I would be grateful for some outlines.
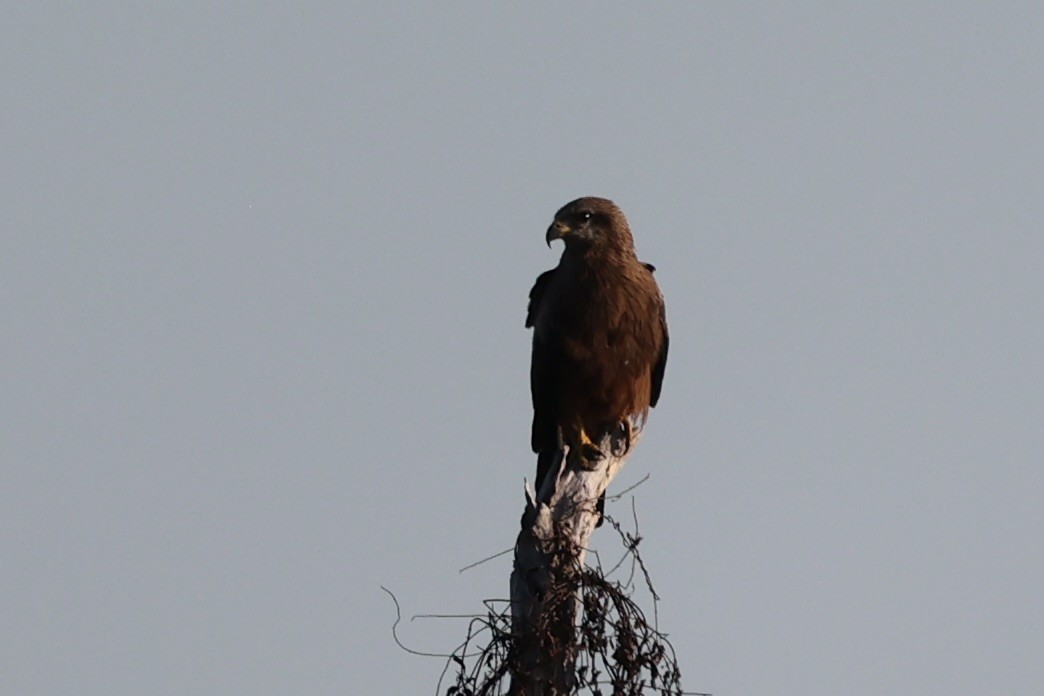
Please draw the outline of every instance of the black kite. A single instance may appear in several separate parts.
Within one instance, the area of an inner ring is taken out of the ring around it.
[[[531,370],[531,386],[533,405],[532,448],[538,455],[536,490],[540,490],[558,451],[565,445],[585,461],[596,461],[604,456],[597,444],[605,434],[624,428],[629,449],[633,423],[644,423],[650,407],[657,405],[668,353],[668,336],[663,299],[653,275],[653,266],[638,261],[626,217],[611,200],[587,196],[567,204],[558,211],[546,234],[547,243],[560,238],[566,243],[558,267],[540,275],[530,293],[526,326],[534,328]],[[597,507],[601,513],[605,495]]]

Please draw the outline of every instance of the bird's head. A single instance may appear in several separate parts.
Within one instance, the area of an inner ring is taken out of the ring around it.
[[[624,250],[633,249],[633,243],[628,224],[624,215],[617,205],[608,199],[595,197],[585,197],[574,200],[562,207],[557,213],[547,231],[545,239],[549,247],[552,241],[562,239],[568,249],[584,249],[596,246]]]

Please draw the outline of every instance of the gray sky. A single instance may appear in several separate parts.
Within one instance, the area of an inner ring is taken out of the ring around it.
[[[0,367],[0,694],[432,694],[443,662],[401,653],[388,632],[395,610],[378,585],[395,590],[406,614],[481,612],[481,599],[507,595],[509,556],[460,575],[457,569],[512,545],[534,461],[529,451],[528,336],[522,325],[531,280],[558,261],[542,234],[557,206],[584,193],[612,197],[628,212],[642,259],[655,263],[668,306],[673,346],[662,401],[616,489],[653,475],[636,493],[645,557],[663,600],[659,614],[678,651],[687,687],[719,696],[1034,693],[1044,681],[1044,279],[1044,10],[1039,3],[722,3],[426,6],[239,3],[20,5],[7,8],[0,30],[0,328],[4,355]],[[400,634],[416,650],[448,651],[465,635],[462,621],[413,620]],[[608,511],[628,517],[628,500]]]

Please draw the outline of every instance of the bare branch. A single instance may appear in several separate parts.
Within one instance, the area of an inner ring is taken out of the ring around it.
[[[391,630],[394,640],[399,647],[410,654],[427,657],[439,657],[439,658],[452,657],[450,655],[434,653],[430,653],[414,650],[406,646],[399,638],[397,634],[397,627],[401,620],[401,612],[399,602],[393,593],[384,586],[379,587],[390,596],[394,603],[396,611],[396,619],[392,626]]]
[[[573,683],[569,691],[544,690],[544,694],[612,693],[621,696],[639,696],[644,694],[710,696],[682,690],[676,657],[666,635],[651,626],[625,584],[610,579],[598,568],[573,566],[572,572],[562,575],[570,580],[551,587],[543,597],[544,614],[535,623],[544,638],[553,643],[559,635],[554,623],[558,614],[555,609],[574,601],[578,608],[574,645]],[[512,632],[511,606],[497,612],[492,602],[487,602],[488,617],[471,621],[467,639],[455,656],[449,659],[439,683],[439,693],[448,696],[495,696],[540,693],[523,690],[518,684],[508,685],[510,675],[519,669],[517,635]],[[647,578],[646,588],[652,596],[652,586],[638,551],[641,536],[622,529],[618,523],[607,518],[618,533],[624,554]],[[478,635],[486,630],[490,632],[489,642],[477,653],[465,655]],[[456,677],[449,689],[441,691],[443,677],[455,665]]]
[[[458,572],[462,574],[466,571],[474,568],[480,565],[512,552],[514,548],[509,548],[487,557],[461,568]]]

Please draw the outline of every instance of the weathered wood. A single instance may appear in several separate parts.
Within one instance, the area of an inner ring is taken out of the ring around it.
[[[594,463],[581,461],[564,449],[558,455],[539,492],[526,485],[526,504],[515,548],[514,568],[511,577],[512,625],[514,644],[511,696],[558,696],[571,693],[575,681],[576,632],[578,600],[576,579],[583,565],[590,538],[601,518],[595,505],[623,466],[641,435],[640,423],[635,423],[629,443],[620,431],[605,436],[598,445],[607,456]]]

